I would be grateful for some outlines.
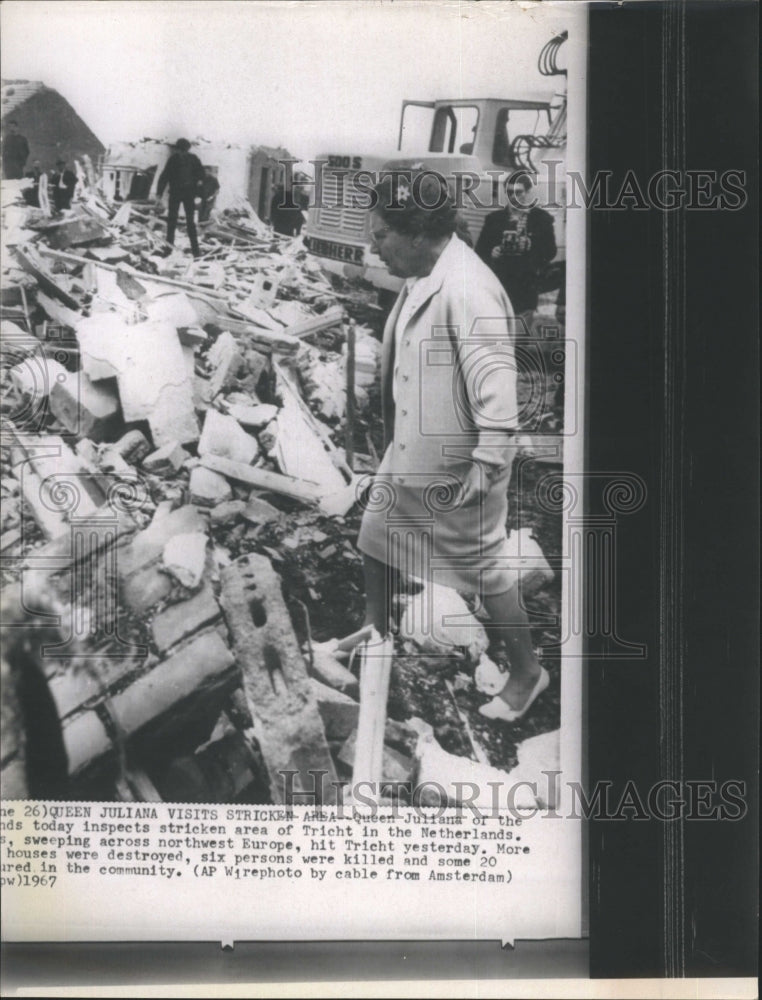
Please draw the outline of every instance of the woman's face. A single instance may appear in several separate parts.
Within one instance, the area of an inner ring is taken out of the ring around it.
[[[370,231],[372,248],[378,255],[393,276],[405,278],[416,276],[420,273],[425,260],[420,238],[400,233],[389,227],[380,213],[371,213]]]

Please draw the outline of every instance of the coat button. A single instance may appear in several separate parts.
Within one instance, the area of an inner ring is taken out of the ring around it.
[[[402,380],[406,383],[409,379],[410,378],[406,375],[402,375]]]
[[[403,409],[405,408],[401,409],[401,414],[402,416],[406,416],[408,412],[407,409]]]
[[[398,446],[400,450],[405,450],[405,444],[399,444],[399,446]]]

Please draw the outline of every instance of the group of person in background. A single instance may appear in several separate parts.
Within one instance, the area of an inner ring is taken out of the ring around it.
[[[77,181],[76,175],[67,165],[66,160],[59,158],[55,163],[55,169],[51,171],[44,170],[40,159],[34,160],[30,169],[25,174],[24,170],[30,151],[27,139],[20,131],[17,121],[9,121],[2,143],[2,158],[3,178],[7,180],[29,179],[35,182],[24,189],[23,195],[27,203],[34,207],[41,207],[41,200],[47,200],[57,212],[70,208]],[[40,189],[40,183],[46,185],[43,195]]]

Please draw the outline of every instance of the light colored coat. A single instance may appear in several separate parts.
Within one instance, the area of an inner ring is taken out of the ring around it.
[[[499,465],[507,464],[508,433],[518,429],[513,313],[510,301],[494,274],[465,243],[454,236],[441,255],[427,283],[427,294],[398,336],[399,356],[395,357],[395,328],[405,292],[401,292],[385,326],[382,351],[382,400],[387,450],[378,473],[394,475],[404,485],[406,472],[422,475],[462,471],[476,459]],[[392,392],[395,366],[397,370],[396,403]]]

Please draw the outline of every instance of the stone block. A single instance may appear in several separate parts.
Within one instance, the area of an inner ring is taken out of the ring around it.
[[[160,653],[166,652],[169,648],[188,636],[214,621],[220,614],[220,609],[208,580],[200,592],[187,600],[178,603],[164,609],[155,616],[151,627],[155,644]]]
[[[250,464],[259,454],[259,446],[256,438],[246,433],[234,418],[224,415],[213,409],[206,411],[202,433],[198,445],[198,455],[211,454],[245,464]]]
[[[196,590],[201,584],[206,562],[207,537],[205,532],[190,532],[176,535],[167,542],[163,550],[162,559],[164,568],[183,586],[190,590]]]
[[[50,392],[50,404],[52,413],[68,431],[80,437],[86,437],[98,442],[113,439],[122,425],[119,397],[115,385],[111,380],[93,383],[83,371],[72,373],[64,370],[58,374]]]
[[[178,648],[175,653],[111,700],[112,713],[125,732],[130,734],[175,708],[181,702],[195,695],[203,699],[210,690],[236,681],[235,660],[217,630],[211,630],[195,637],[189,644]]]
[[[160,475],[164,473],[176,473],[191,456],[177,441],[169,441],[160,448],[154,451],[143,459],[142,465],[145,470]]]
[[[210,524],[217,526],[231,523],[243,516],[247,506],[245,501],[241,500],[229,500],[221,503],[212,509],[210,516]]]
[[[171,592],[173,586],[170,578],[167,574],[161,573],[154,565],[140,569],[123,581],[121,591],[122,599],[129,608],[137,614],[143,614],[167,597]]]
[[[218,338],[208,353],[208,361],[213,370],[210,380],[209,391],[209,398],[213,399],[218,393],[231,386],[243,363],[243,358],[235,338],[226,330]]]
[[[101,686],[95,677],[85,670],[68,669],[65,673],[54,676],[48,683],[49,689],[55,701],[59,717],[63,719],[85,703],[103,693]]]
[[[189,489],[191,502],[206,506],[214,506],[219,503],[232,499],[232,489],[227,479],[223,476],[202,466],[198,466],[191,471]]]
[[[359,704],[347,695],[311,677],[311,685],[316,698],[319,710],[328,740],[346,740],[352,733],[356,729],[359,715]]]
[[[116,376],[123,414],[126,421],[148,420],[155,443],[160,446],[174,439],[184,443],[198,439],[198,427],[193,406],[193,384],[175,328],[167,322],[145,322],[128,324],[110,314],[97,314],[78,324],[76,332],[82,355],[83,368],[92,378]]]
[[[143,433],[139,430],[133,429],[119,439],[113,446],[116,451],[126,460],[131,463],[136,463],[141,461],[148,455],[151,450],[151,445]]]
[[[206,519],[199,509],[191,504],[172,510],[168,504],[160,504],[149,526],[142,531],[138,532],[129,544],[119,549],[117,555],[117,564],[120,575],[125,577],[159,559],[167,542],[176,535],[188,532],[205,531]]]
[[[251,523],[257,525],[267,524],[278,520],[281,516],[281,512],[266,501],[256,497],[252,497],[245,506],[244,515],[245,519]]]

